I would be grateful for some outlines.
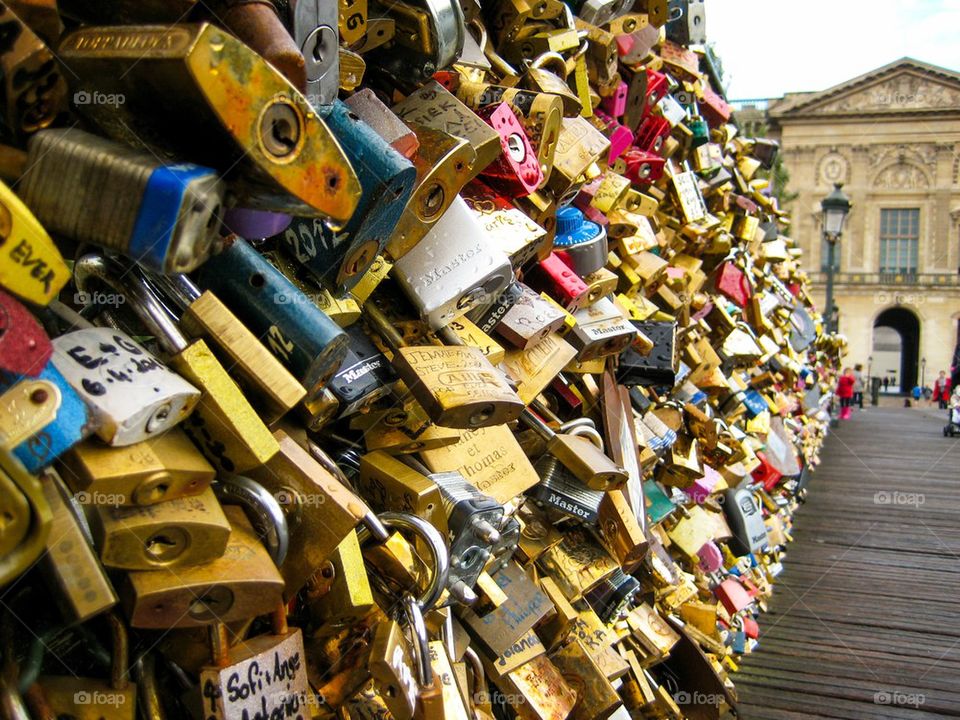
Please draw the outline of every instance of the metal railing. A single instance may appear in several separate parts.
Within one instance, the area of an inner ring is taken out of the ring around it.
[[[870,273],[843,272],[834,274],[834,282],[838,285],[898,286],[923,287],[960,287],[960,274],[953,272],[931,273],[903,272],[882,272]],[[826,272],[811,273],[811,280],[816,284],[826,284]]]

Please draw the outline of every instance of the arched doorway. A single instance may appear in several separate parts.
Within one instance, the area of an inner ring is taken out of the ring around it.
[[[873,354],[874,359],[873,372],[876,377],[891,377],[891,391],[896,386],[900,392],[909,393],[918,382],[919,364],[920,320],[910,309],[902,307],[894,307],[883,311],[876,319],[874,323]]]

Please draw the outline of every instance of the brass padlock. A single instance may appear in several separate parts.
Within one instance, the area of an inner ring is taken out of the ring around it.
[[[161,570],[133,571],[128,573],[120,595],[132,627],[165,629],[173,627],[193,627],[254,617],[269,612],[280,603],[284,584],[283,579],[241,508],[228,506],[222,509],[230,522],[231,530],[224,556],[204,565],[180,568],[175,571]]]
[[[435,423],[446,427],[469,429],[499,425],[517,418],[523,407],[522,401],[506,382],[502,375],[478,349],[464,346],[437,346],[405,347],[403,339],[372,301],[365,305],[368,321],[394,352],[393,362],[410,391]]]
[[[91,527],[101,560],[106,567],[130,570],[170,569],[197,565],[215,560],[225,553],[231,528],[212,489],[208,488],[194,496],[177,498],[143,507],[96,504],[90,509]]]

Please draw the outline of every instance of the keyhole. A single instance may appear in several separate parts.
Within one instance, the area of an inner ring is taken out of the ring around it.
[[[300,138],[300,126],[299,117],[294,109],[290,105],[282,103],[275,103],[267,108],[263,114],[261,120],[260,134],[263,145],[268,152],[277,157],[284,157],[291,154],[295,149]]]
[[[445,196],[443,188],[440,184],[436,183],[430,187],[423,201],[423,214],[427,217],[431,217],[437,213],[442,206]]]
[[[507,151],[511,158],[516,162],[522,162],[525,157],[525,148],[521,137],[516,133],[511,133],[507,139]]]
[[[188,538],[182,529],[174,527],[161,529],[146,540],[144,544],[145,554],[152,560],[163,563],[172,561],[181,555],[188,546]]]
[[[188,614],[196,620],[211,620],[216,618],[229,610],[233,603],[233,592],[225,586],[212,586],[196,598],[189,607]]]

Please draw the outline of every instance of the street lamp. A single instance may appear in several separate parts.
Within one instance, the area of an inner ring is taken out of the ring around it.
[[[868,380],[873,377],[872,376],[872,367],[873,357],[872,355],[868,357],[868,369],[867,376]]]
[[[921,382],[920,384],[921,388],[925,388],[925,375],[926,359],[924,356],[921,360]]]
[[[827,333],[835,332],[837,328],[833,305],[833,295],[835,255],[835,247],[841,235],[846,218],[850,211],[852,205],[848,197],[842,191],[843,183],[836,183],[832,192],[821,201],[822,223],[822,231],[828,245],[826,299],[825,317],[827,318]]]

